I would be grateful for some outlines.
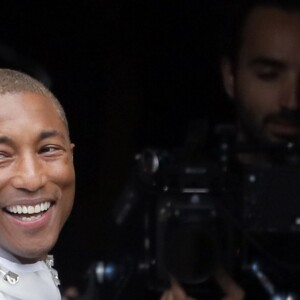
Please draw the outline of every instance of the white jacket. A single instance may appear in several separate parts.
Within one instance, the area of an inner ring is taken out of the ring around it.
[[[31,264],[20,264],[0,257],[0,300],[61,300],[61,296],[58,287],[59,282],[56,270],[52,268],[53,263],[51,259],[46,261],[41,261]]]

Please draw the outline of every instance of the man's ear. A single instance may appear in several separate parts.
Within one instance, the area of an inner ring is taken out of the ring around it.
[[[232,62],[227,58],[223,58],[221,62],[221,70],[224,88],[227,94],[230,98],[234,98],[235,96],[235,79],[233,67]]]
[[[70,145],[72,157],[72,161],[73,159],[74,149],[75,145],[76,144],[72,143]]]

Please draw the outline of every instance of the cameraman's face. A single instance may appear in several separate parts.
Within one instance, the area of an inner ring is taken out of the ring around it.
[[[241,140],[269,141],[292,140],[300,138],[300,12],[287,12],[273,7],[258,7],[253,10],[248,17],[244,28],[242,41],[236,65],[232,66],[228,60],[223,63],[223,76],[225,88],[229,96],[235,99],[238,111],[240,135]]]

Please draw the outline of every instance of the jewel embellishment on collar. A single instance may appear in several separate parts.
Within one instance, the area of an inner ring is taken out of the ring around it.
[[[60,285],[60,281],[58,276],[58,272],[54,269],[53,270],[54,263],[54,259],[53,255],[48,255],[45,261],[45,262],[48,267],[50,271],[54,282],[56,286]]]
[[[14,284],[18,283],[19,279],[19,275],[13,272],[9,271],[5,274],[4,275],[3,279],[8,282],[12,285],[16,285]]]

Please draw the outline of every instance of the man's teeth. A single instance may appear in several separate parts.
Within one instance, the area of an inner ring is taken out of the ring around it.
[[[48,210],[51,204],[50,202],[44,202],[33,206],[27,205],[29,206],[22,205],[10,206],[6,208],[10,213],[21,214],[31,214],[43,212]]]
[[[22,219],[22,221],[34,221],[40,218],[41,218],[42,215],[40,214],[36,216],[27,217],[23,216]]]

